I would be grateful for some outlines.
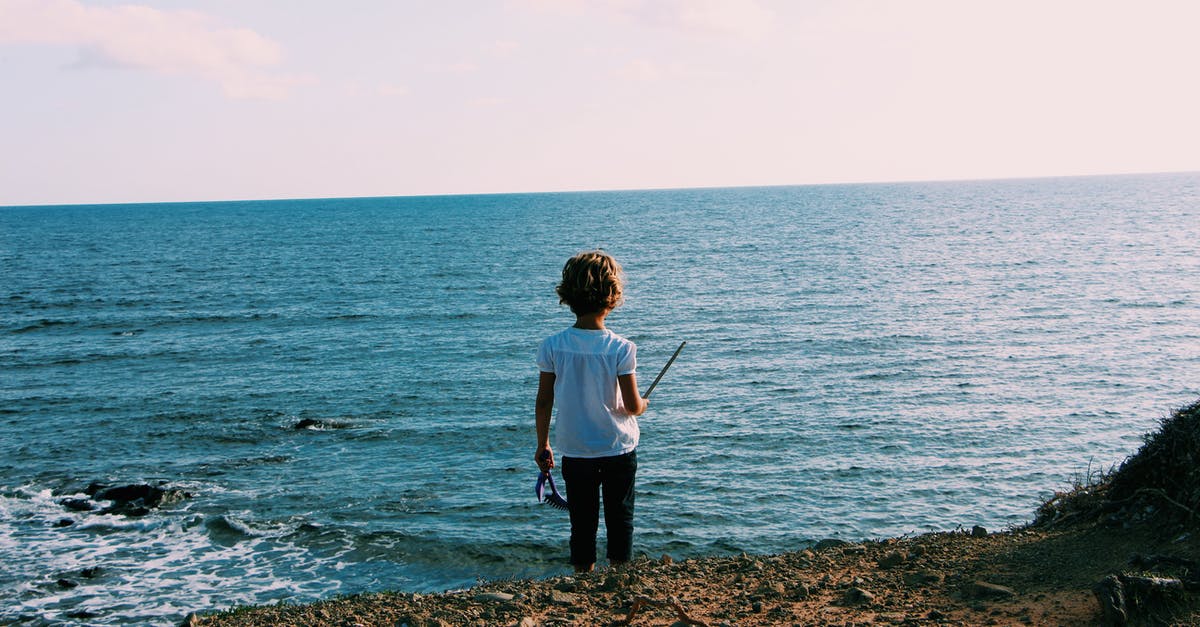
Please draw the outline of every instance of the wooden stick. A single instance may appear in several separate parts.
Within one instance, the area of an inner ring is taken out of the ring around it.
[[[686,341],[683,341],[663,367],[642,397],[647,399],[668,369],[670,367],[686,344]]]

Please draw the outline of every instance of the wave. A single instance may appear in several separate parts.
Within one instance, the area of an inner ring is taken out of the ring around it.
[[[82,323],[76,320],[42,319],[17,328],[10,329],[10,333],[19,334],[31,333],[56,328],[68,328],[78,326]]]

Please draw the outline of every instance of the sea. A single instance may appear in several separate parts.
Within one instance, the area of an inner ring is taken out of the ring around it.
[[[626,300],[608,319],[608,327],[635,342],[643,389],[683,340],[687,345],[655,391],[641,422],[634,554],[677,558],[798,551],[825,537],[851,541],[984,527],[999,531],[1027,524],[1046,497],[1113,470],[1173,411],[1200,398],[1200,173],[918,183],[0,208],[0,623],[20,625],[178,624],[188,613],[252,604],[299,603],[371,591],[440,592],[486,581],[567,574],[567,517],[535,500],[534,351],[542,338],[574,323],[554,292],[564,260],[579,251],[602,247],[623,263]],[[138,517],[69,508],[92,483],[163,485],[191,495]]]

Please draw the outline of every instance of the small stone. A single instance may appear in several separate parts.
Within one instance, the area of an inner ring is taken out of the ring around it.
[[[982,581],[975,581],[970,588],[972,595],[979,598],[1010,598],[1016,596],[1016,592],[1010,588],[1000,585]]]
[[[854,605],[867,604],[874,600],[875,595],[870,592],[858,587],[852,587],[846,591],[842,598],[845,605]]]
[[[56,522],[53,526],[56,528],[62,528],[71,526],[75,524],[75,520],[67,518],[63,518]]]
[[[607,592],[612,592],[618,590],[627,584],[629,579],[628,576],[623,573],[617,573],[613,574],[610,574],[605,577],[601,586],[601,590]]]
[[[197,627],[201,624],[201,620],[198,614],[194,612],[190,612],[192,613],[188,613],[181,623],[179,627]]]
[[[984,526],[974,525],[971,531],[971,536],[975,538],[980,538],[985,537],[989,534],[987,530]]]
[[[893,568],[902,564],[907,561],[907,557],[902,552],[890,552],[878,561],[878,565],[882,568],[887,569]]]
[[[85,578],[92,579],[98,577],[103,573],[103,569],[98,566],[94,566],[96,567],[91,567],[81,570],[80,575]]]
[[[505,603],[513,601],[515,597],[511,594],[500,592],[482,592],[475,595],[474,599],[479,602],[498,602]]]
[[[792,593],[792,598],[796,600],[802,600],[808,598],[810,591],[809,587],[803,583],[798,583]]]
[[[80,584],[77,582],[69,579],[63,578],[59,578],[56,582],[59,587],[66,589],[72,589],[78,586]]]
[[[557,605],[569,606],[577,604],[577,598],[574,594],[557,590],[551,590],[550,595],[550,602]]]
[[[536,621],[531,617],[522,617],[515,627],[536,627]]]
[[[573,578],[567,577],[555,584],[554,588],[561,591],[568,592],[575,592],[578,587],[577,583]]]
[[[673,558],[668,554],[663,554],[660,559],[660,562],[664,565],[669,565],[673,564]]]
[[[777,582],[763,582],[757,589],[756,594],[766,598],[778,598],[783,596],[787,592],[784,584]]]
[[[930,570],[923,570],[904,574],[903,579],[904,583],[911,587],[919,587],[931,585],[940,584],[944,581],[945,575],[939,572]]]

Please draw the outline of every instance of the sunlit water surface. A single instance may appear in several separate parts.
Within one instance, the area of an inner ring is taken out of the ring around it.
[[[994,529],[1023,524],[1049,493],[1123,460],[1169,411],[1200,396],[1200,174],[947,183],[0,209],[0,617],[5,622],[176,624],[188,611],[388,589],[426,591],[465,586],[478,580],[565,572],[566,515],[534,503],[533,414],[536,342],[573,321],[552,293],[562,261],[579,250],[601,245],[622,260],[628,276],[627,299],[608,325],[638,343],[642,381],[648,381],[682,339],[689,345],[661,384],[642,423],[635,550],[654,556],[781,552],[827,537],[863,539],[982,525]],[[140,518],[70,512],[59,503],[91,482],[167,482],[190,491],[194,498]],[[307,417],[325,428],[293,429]]]

